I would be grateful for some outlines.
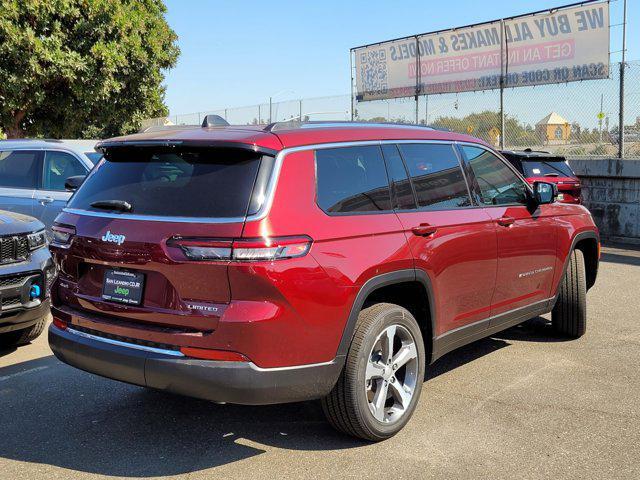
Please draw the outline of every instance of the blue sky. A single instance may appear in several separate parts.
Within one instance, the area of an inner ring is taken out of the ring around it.
[[[375,0],[351,1],[324,0],[320,1],[287,1],[166,0],[169,24],[177,32],[182,53],[176,67],[168,73],[166,79],[167,93],[166,98],[171,114],[177,114],[267,102],[270,95],[278,94],[276,100],[345,94],[349,93],[349,49],[355,46],[413,34],[465,25],[562,5],[572,1],[536,0],[452,0],[445,2],[404,0],[398,2]],[[627,60],[640,59],[640,0],[628,0]],[[622,0],[611,2],[611,25],[622,22]],[[620,50],[621,26],[611,28],[611,51]],[[612,62],[620,60],[620,53],[611,53]]]

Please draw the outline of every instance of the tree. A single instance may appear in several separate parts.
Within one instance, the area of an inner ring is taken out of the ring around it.
[[[166,9],[162,0],[0,0],[0,127],[9,137],[40,136],[57,138],[100,137],[111,136],[135,131],[144,117],[164,116],[168,113],[164,101],[163,72],[175,65],[179,52],[176,34],[169,27],[164,17]]]
[[[433,126],[461,133],[466,133],[470,130],[473,136],[483,139],[488,142],[493,142],[492,138],[489,133],[492,128],[500,128],[501,124],[500,116],[499,112],[486,110],[482,112],[470,114],[462,118],[445,116],[438,117],[432,124]],[[539,144],[540,141],[535,132],[535,129],[529,125],[523,124],[516,118],[509,115],[505,115],[505,133],[506,131],[505,144],[512,146],[527,146]]]

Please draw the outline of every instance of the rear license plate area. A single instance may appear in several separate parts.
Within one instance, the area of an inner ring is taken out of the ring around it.
[[[107,269],[104,274],[103,280],[102,299],[112,302],[131,305],[141,305],[143,292],[145,279],[144,274],[140,273],[119,270]]]

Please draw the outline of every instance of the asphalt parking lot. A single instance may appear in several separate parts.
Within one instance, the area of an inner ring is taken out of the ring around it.
[[[588,294],[589,320],[587,335],[575,342],[552,336],[546,319],[542,317],[451,353],[429,368],[421,401],[413,419],[399,435],[381,444],[367,444],[336,434],[325,422],[317,403],[259,407],[222,405],[150,391],[100,378],[74,369],[57,361],[47,346],[46,335],[19,350],[0,350],[0,473],[1,479],[122,477],[269,478],[640,478],[640,251],[605,248],[597,284]]]

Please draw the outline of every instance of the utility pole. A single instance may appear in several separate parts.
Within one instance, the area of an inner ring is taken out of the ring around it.
[[[273,123],[272,120],[272,98],[270,95],[269,100],[269,124]]]
[[[626,34],[627,12],[627,0],[624,0],[623,7],[622,44],[622,60],[620,64],[620,76],[619,99],[619,148],[618,157],[623,160],[624,156],[624,90],[626,50]]]

